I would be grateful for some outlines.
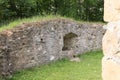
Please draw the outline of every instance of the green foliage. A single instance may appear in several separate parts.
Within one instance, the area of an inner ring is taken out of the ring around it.
[[[102,56],[102,51],[97,51],[93,52],[89,52],[85,54],[81,55],[80,56],[81,62],[71,62],[65,59],[61,60],[45,65],[44,65],[40,67],[35,67],[30,69],[24,70],[21,71],[16,73],[10,80],[102,80],[101,77],[101,59],[103,55]]]
[[[19,17],[17,18],[21,17],[19,18],[26,17],[33,15],[34,14],[30,11],[34,10],[34,3],[35,5],[34,0],[0,0],[1,10],[2,8],[2,14],[4,17],[4,19],[15,18]]]
[[[6,20],[19,18],[28,17],[36,15],[51,15],[49,14],[58,15],[65,16],[74,18],[79,20],[94,21],[102,21],[103,13],[103,0],[0,0],[0,21],[2,20]]]

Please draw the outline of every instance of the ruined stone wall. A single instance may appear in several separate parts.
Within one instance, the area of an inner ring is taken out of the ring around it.
[[[103,50],[104,56],[102,60],[102,76],[103,80],[120,80],[120,0],[104,0],[104,20],[108,22],[109,23],[105,26],[104,26],[106,29],[107,30],[103,38]]]
[[[102,25],[101,24],[85,23],[78,23],[74,21],[65,19],[55,19],[53,20],[45,21],[41,22],[27,23],[22,24],[11,30],[7,30],[0,33],[0,74],[6,76],[11,74],[15,71],[22,69],[31,67],[43,64],[59,59],[60,59],[65,57],[69,55],[67,54],[70,50],[74,50],[75,53],[73,54],[81,54],[88,51],[93,50],[101,49],[101,43],[103,35],[105,31],[102,29]]]

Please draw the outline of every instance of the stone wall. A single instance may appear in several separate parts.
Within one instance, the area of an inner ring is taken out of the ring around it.
[[[53,19],[55,20],[42,21],[44,22],[25,23],[20,25],[11,30],[7,30],[0,33],[0,74],[6,76],[7,76],[13,73],[18,70],[35,66],[43,64],[69,56],[68,52],[73,49],[75,53],[73,54],[81,54],[88,51],[93,50],[101,49],[101,44],[103,35],[105,31],[103,30],[102,25],[103,24],[83,23],[79,23],[71,20],[63,19]]]
[[[102,60],[102,76],[103,80],[120,80],[120,0],[104,0],[105,3],[103,4],[105,5],[104,10],[104,20],[108,22],[109,23],[105,26],[104,26],[106,29],[107,30],[103,38],[103,50],[104,56]]]

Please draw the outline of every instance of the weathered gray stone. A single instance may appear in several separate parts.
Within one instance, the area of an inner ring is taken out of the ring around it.
[[[51,20],[42,22],[30,23],[25,23],[11,30],[1,32],[0,35],[0,74],[4,75],[8,75],[14,72],[15,71],[26,68],[43,64],[45,64],[52,61],[66,57],[66,55],[69,57],[74,55],[81,54],[88,51],[93,50],[101,49],[101,44],[103,35],[105,31],[102,29],[102,25],[95,24],[91,23],[78,23],[74,21],[65,19],[54,19],[56,20]],[[68,54],[67,54],[71,49],[75,51],[71,54],[73,55]],[[4,35],[4,36],[1,35],[5,34]]]

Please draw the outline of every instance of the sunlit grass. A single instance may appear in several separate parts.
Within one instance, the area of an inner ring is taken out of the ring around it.
[[[19,25],[23,23],[37,22],[40,21],[38,22],[43,21],[59,18],[63,18],[58,15],[59,16],[48,15],[50,16],[36,16],[29,18],[18,19],[14,21],[13,21],[6,25],[6,24],[2,26],[0,26],[0,31],[2,31],[6,29],[10,29]]]
[[[79,21],[81,20],[78,21],[73,19],[74,18],[69,18],[64,16],[64,17],[57,15],[49,15],[47,16],[36,16],[28,18],[18,19],[13,21],[8,24],[3,24],[5,25],[0,26],[0,31],[2,31],[8,29],[12,29],[12,28],[17,26],[23,23],[37,22],[46,21],[46,20],[59,19],[59,18],[71,20],[75,21],[79,23],[91,23],[104,24],[103,22],[95,22],[81,21],[83,20]]]
[[[81,62],[70,62],[70,61],[65,59],[61,60],[59,60],[55,62],[45,65],[39,67],[35,67],[31,69],[23,70],[19,72],[18,72],[15,74],[13,76],[10,80],[102,80],[101,77],[101,65],[102,51],[96,51],[92,52],[89,52],[85,54],[79,56],[81,60]]]

